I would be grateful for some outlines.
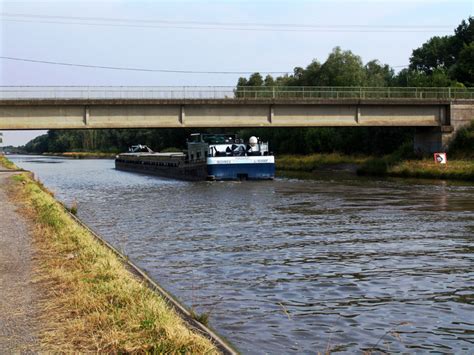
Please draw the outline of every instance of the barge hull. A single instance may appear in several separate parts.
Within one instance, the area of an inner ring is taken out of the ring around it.
[[[273,180],[275,173],[275,164],[271,163],[262,163],[258,164],[251,163],[247,164],[220,164],[208,165],[207,168],[208,174],[215,180]]]
[[[185,164],[174,167],[146,164],[142,161],[132,161],[130,162],[116,161],[115,164],[116,169],[127,171],[154,175],[167,178],[191,181],[203,181],[208,178],[207,167],[206,163]]]

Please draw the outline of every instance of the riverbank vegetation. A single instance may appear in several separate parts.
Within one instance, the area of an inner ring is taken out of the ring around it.
[[[474,181],[474,121],[468,126],[460,129],[452,143],[448,156],[448,164],[435,164],[433,156],[414,154],[412,141],[408,141],[393,152],[389,154],[379,156],[375,155],[351,155],[339,153],[299,155],[279,155],[276,160],[276,166],[278,170],[306,172],[310,172],[347,165],[348,170],[356,170],[359,175],[387,176],[402,177],[427,178],[469,180]]]
[[[470,180],[474,182],[474,120],[470,125],[459,130],[459,131],[452,143],[448,155],[448,164],[435,164],[433,156],[417,156],[413,151],[411,143],[408,143],[402,146],[395,152],[386,156],[367,159],[358,170],[358,174],[365,175],[406,177]]]
[[[384,176],[399,177],[424,178],[431,179],[448,179],[474,181],[474,160],[448,160],[448,164],[436,164],[433,159],[434,158],[398,160],[391,155],[386,157],[380,158],[370,159],[360,167],[356,172],[360,175]]]
[[[74,221],[46,189],[36,182],[26,172],[13,177],[14,181],[12,194],[17,201],[25,206],[23,212],[34,221],[34,229],[38,282],[45,291],[45,297],[41,304],[42,314],[41,318],[42,330],[40,336],[42,351],[53,352],[159,353],[218,353],[211,342],[189,329],[165,301],[130,273],[116,255],[102,245],[85,229]]]
[[[327,127],[321,128],[313,127],[311,128],[267,128],[225,129],[225,133],[236,133],[241,137],[248,138],[253,135],[260,137],[265,141],[269,141],[271,150],[277,154],[296,154],[331,153],[335,152],[352,155],[357,154],[374,155],[391,153],[406,140],[413,137],[414,132],[412,128],[372,127]],[[52,155],[56,154],[77,157],[86,157],[90,152],[92,156],[102,153],[105,157],[114,155],[119,152],[127,151],[128,147],[135,144],[145,144],[155,151],[181,150],[185,149],[187,137],[196,130],[188,129],[115,129],[113,130],[77,130],[71,131],[51,130],[46,134],[38,137],[29,142],[25,147],[26,152]],[[91,134],[98,140],[89,151],[82,142],[88,141]],[[204,133],[223,133],[222,129],[200,129]]]
[[[94,151],[90,152],[64,152],[60,153],[48,152],[43,153],[43,155],[63,157],[77,159],[111,159],[115,158],[116,154],[117,153],[92,152]]]
[[[354,166],[354,165],[358,166],[366,162],[369,158],[365,156],[357,156],[345,155],[338,153],[332,153],[330,154],[321,154],[299,155],[285,155],[279,156],[276,160],[276,168],[279,170],[289,171],[310,172],[316,171],[319,169],[324,168],[329,166],[333,167],[347,165]]]
[[[19,169],[14,163],[7,159],[4,155],[0,154],[0,167],[2,167],[2,166],[7,169],[12,169],[16,170]]]
[[[416,160],[414,161],[410,160],[401,162],[391,167],[387,171],[387,175],[391,176],[400,177],[429,178],[427,179],[444,179],[463,180],[474,181],[474,161],[462,160],[455,160],[449,161],[447,165],[441,164],[435,164],[432,159],[426,159],[424,160]]]

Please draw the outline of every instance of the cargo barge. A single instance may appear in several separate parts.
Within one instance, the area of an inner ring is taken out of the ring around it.
[[[269,150],[268,144],[261,141],[256,137],[250,137],[248,144],[234,135],[212,134],[198,134],[191,134],[191,138],[187,143],[187,150],[183,152],[158,153],[143,145],[132,146],[127,153],[119,154],[116,158],[115,163],[116,169],[150,174],[170,178],[194,181],[207,180],[266,180],[274,178],[275,170],[274,156]]]

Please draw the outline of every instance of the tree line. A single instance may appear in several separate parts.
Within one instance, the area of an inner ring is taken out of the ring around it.
[[[454,35],[431,38],[420,47],[413,50],[409,66],[396,74],[393,68],[376,60],[372,60],[364,65],[360,56],[356,55],[349,50],[344,51],[339,47],[335,47],[323,64],[316,59],[305,67],[295,67],[292,74],[274,78],[268,74],[264,79],[260,73],[254,73],[247,78],[243,77],[238,79],[237,86],[265,87],[280,86],[347,86],[392,87],[468,87],[474,86],[474,17],[470,17],[467,21],[463,20],[459,26],[454,30]]]
[[[470,17],[457,25],[453,35],[433,37],[412,52],[409,66],[396,73],[393,68],[376,60],[372,60],[364,64],[360,56],[336,46],[323,63],[315,59],[305,67],[295,67],[292,74],[275,77],[268,75],[264,77],[259,73],[237,79],[237,86],[253,87],[294,86],[340,86],[403,87],[470,87],[474,85],[474,18]],[[228,129],[227,133],[236,133],[245,138],[251,135],[256,135],[270,142],[274,153],[306,154],[316,152],[339,152],[349,154],[383,154],[390,153],[408,140],[413,139],[413,129],[409,128],[359,127],[329,128],[289,128]],[[104,129],[102,130],[51,130],[27,143],[24,147],[25,151],[39,153],[45,152],[90,151],[117,152],[126,150],[130,144],[145,144],[157,151],[171,147],[184,148],[186,139],[193,130],[186,129]],[[212,132],[219,132],[223,130],[209,129],[201,131]]]

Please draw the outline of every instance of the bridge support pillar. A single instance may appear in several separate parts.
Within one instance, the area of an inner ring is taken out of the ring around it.
[[[180,105],[179,119],[179,123],[182,125],[184,125],[185,121],[185,107],[184,105]]]
[[[420,153],[427,154],[425,153],[444,152],[449,149],[449,145],[454,136],[454,130],[452,126],[443,126],[439,127],[422,127],[416,128],[414,139],[414,149],[416,153]]]
[[[456,102],[451,104],[447,112],[447,116],[440,121],[444,124],[440,127],[417,127],[414,139],[414,146],[415,152],[428,153],[448,151],[450,143],[455,137],[458,130],[469,125],[474,119],[474,105],[463,102]]]
[[[89,106],[85,105],[87,106],[84,106],[84,110],[83,121],[85,126],[87,126],[89,124],[89,120],[90,114]]]

